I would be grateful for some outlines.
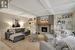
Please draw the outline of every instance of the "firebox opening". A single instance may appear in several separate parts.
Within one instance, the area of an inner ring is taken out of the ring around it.
[[[42,32],[47,32],[47,27],[43,27],[41,28]]]

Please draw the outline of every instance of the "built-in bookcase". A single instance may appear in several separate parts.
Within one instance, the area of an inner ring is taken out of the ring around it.
[[[56,19],[55,23],[55,27],[56,25],[55,30],[57,33],[61,33],[62,31],[66,31],[67,30],[72,31],[73,30],[73,26],[72,21],[73,23],[72,18],[73,20],[72,15],[72,13],[67,13],[69,14],[65,14],[56,16],[55,21]]]

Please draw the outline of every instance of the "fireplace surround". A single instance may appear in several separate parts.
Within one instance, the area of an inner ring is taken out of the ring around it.
[[[52,15],[47,15],[45,16],[37,17],[36,20],[37,18],[36,23],[37,21],[37,26],[36,24],[37,28],[36,31],[40,33],[51,33],[51,29],[54,27],[51,28],[51,26],[54,26],[54,16]]]

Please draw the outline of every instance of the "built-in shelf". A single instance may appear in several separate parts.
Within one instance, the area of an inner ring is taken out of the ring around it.
[[[54,17],[52,16],[48,16],[44,17],[37,17],[37,24],[40,25],[53,25],[54,23]]]

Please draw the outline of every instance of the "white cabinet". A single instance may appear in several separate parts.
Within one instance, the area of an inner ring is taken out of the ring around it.
[[[61,34],[62,31],[69,30],[73,30],[73,28],[72,21],[73,23],[72,18],[73,20],[72,16],[66,17],[65,14],[63,18],[63,15],[56,15],[54,19],[55,20],[54,23],[54,28],[55,26],[54,30],[55,28],[55,33],[60,34]]]

